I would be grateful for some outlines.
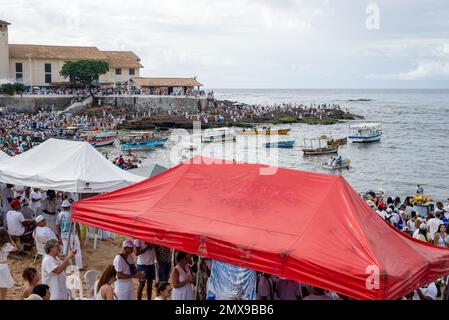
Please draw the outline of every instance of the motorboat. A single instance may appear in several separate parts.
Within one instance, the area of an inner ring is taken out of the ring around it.
[[[341,164],[336,165],[338,164],[331,165],[328,163],[322,163],[322,167],[329,170],[335,170],[349,168],[351,160],[349,159],[344,159]]]
[[[239,134],[252,135],[288,135],[291,130],[292,129],[274,129],[274,130],[269,127],[265,127],[261,129],[259,128],[254,128],[244,129],[238,132]]]
[[[153,140],[151,141],[135,142],[121,145],[121,150],[124,151],[142,151],[151,150],[155,148],[162,147],[163,147],[168,138],[162,138],[164,139]]]
[[[101,147],[113,145],[118,135],[118,132],[112,131],[85,131],[80,134],[79,138],[84,141],[89,142],[92,146],[97,147]],[[74,139],[79,140],[78,137]]]
[[[265,143],[265,147],[268,148],[293,148],[293,146],[295,142],[294,140],[290,141],[283,141],[273,142]]]
[[[328,145],[324,142],[326,139],[322,137],[318,137],[320,138],[315,138],[309,139],[305,138],[304,141],[304,146],[302,150],[305,156],[306,155],[321,155],[338,153],[339,145]]]
[[[211,128],[213,129],[208,129],[203,132],[201,137],[201,141],[205,143],[216,142],[218,142],[235,141],[236,137],[235,132],[233,129],[227,128]]]
[[[381,124],[377,123],[364,123],[356,125],[350,126],[351,134],[348,138],[351,139],[353,143],[368,143],[377,142],[381,140],[382,132]]]

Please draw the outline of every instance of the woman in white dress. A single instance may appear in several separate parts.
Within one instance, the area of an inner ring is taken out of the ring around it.
[[[9,253],[17,250],[17,247],[10,237],[9,234],[5,228],[0,228],[0,300],[5,300],[6,298],[7,289],[12,288],[14,284],[14,281],[11,275],[7,261],[7,258]]]
[[[188,265],[191,259],[191,255],[183,252],[179,251],[176,256],[176,266],[173,270],[171,276],[171,281],[173,285],[172,296],[172,300],[194,300],[194,295],[193,284],[195,283],[195,279],[192,274]]]
[[[116,271],[114,265],[108,265],[103,272],[99,280],[95,283],[94,288],[94,292],[95,300],[118,300],[114,292],[112,285],[116,280]]]
[[[448,247],[448,236],[446,232],[446,226],[443,224],[441,224],[438,229],[434,236],[434,245],[441,247]]]

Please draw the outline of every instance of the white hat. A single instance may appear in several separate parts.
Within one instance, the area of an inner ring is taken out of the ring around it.
[[[122,248],[126,248],[127,247],[131,248],[135,248],[135,246],[132,240],[125,240],[122,245]]]
[[[36,294],[31,294],[30,296],[24,299],[25,300],[42,300],[44,299],[40,296]]]
[[[45,220],[45,217],[41,215],[40,215],[35,218],[35,222],[36,224],[41,222]]]
[[[61,207],[66,208],[66,207],[70,207],[71,205],[70,201],[68,201],[67,199],[63,201]]]
[[[20,185],[16,185],[15,187],[14,185],[14,190],[17,192],[23,192],[25,191],[25,187]]]

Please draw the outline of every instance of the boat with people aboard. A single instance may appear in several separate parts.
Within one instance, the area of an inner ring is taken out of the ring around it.
[[[305,156],[306,155],[322,155],[329,154],[338,153],[339,145],[328,145],[323,141],[327,140],[320,137],[318,138],[304,139],[304,146],[302,150]],[[316,145],[318,142],[318,146]]]
[[[83,140],[90,143],[92,146],[96,147],[100,147],[109,146],[113,145],[117,138],[118,134],[118,132],[112,131],[83,131],[79,136],[80,139],[76,139],[79,140]]]
[[[140,141],[138,142],[146,141],[155,140],[155,135],[153,131],[133,131],[120,136],[119,139],[120,143],[125,144]]]
[[[206,129],[202,134],[201,138],[202,142],[206,143],[213,142],[218,142],[235,141],[236,139],[235,131],[233,129],[229,128],[212,128],[210,129]]]
[[[273,142],[265,143],[265,147],[268,148],[293,148],[293,146],[295,142],[296,141],[293,140],[289,141],[283,141]]]
[[[155,148],[162,147],[163,147],[168,138],[163,138],[161,139],[153,140],[149,141],[135,142],[121,145],[121,150],[124,151],[142,151],[151,150]]]
[[[292,129],[271,129],[271,127],[265,127],[261,128],[246,128],[238,132],[239,134],[252,135],[288,135],[291,130]]]
[[[381,124],[377,123],[364,123],[350,126],[351,134],[348,138],[352,140],[353,143],[366,143],[377,142],[381,140],[382,132]]]
[[[341,156],[340,156],[336,158],[332,157],[327,163],[322,163],[322,167],[329,170],[348,169],[349,169],[351,161],[350,159],[342,159]]]
[[[347,143],[347,137],[335,139],[330,135],[325,135],[321,136],[323,139],[327,139],[327,145],[346,145]]]

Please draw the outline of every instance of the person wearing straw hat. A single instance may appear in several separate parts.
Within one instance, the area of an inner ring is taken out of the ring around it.
[[[83,266],[81,249],[79,235],[81,234],[80,227],[78,223],[74,223],[75,232],[71,236],[69,232],[73,230],[71,227],[72,223],[71,218],[72,215],[70,210],[71,206],[70,200],[65,199],[61,205],[62,209],[58,215],[56,221],[57,232],[63,244],[63,253],[67,252],[67,249],[69,245],[69,237],[70,239],[70,247],[76,250],[76,254],[75,259],[77,268],[81,271],[83,270]]]

